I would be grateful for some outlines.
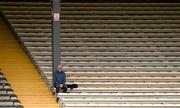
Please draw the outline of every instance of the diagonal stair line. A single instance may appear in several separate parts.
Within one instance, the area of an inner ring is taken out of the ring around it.
[[[1,16],[0,18],[0,66],[1,70],[3,71],[5,75],[12,87],[15,93],[18,97],[24,107],[25,108],[59,108],[58,102],[57,104],[55,100],[55,99],[44,83],[37,71],[31,62],[28,57],[18,43],[11,32],[8,28],[5,22]]]

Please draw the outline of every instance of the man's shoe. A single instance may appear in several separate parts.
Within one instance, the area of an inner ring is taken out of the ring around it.
[[[56,98],[56,102],[58,103],[59,99],[60,98]]]

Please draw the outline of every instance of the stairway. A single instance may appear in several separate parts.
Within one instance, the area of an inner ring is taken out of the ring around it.
[[[0,66],[1,70],[3,71],[5,75],[12,87],[15,93],[18,97],[24,107],[25,108],[59,108],[59,106],[56,102],[54,97],[53,97],[45,84],[29,59],[16,40],[13,36],[11,32],[8,28],[1,16],[0,18]]]
[[[180,37],[180,4],[178,3],[95,3],[61,2],[61,52],[62,64],[67,72],[67,83],[77,83],[80,87],[72,91],[68,90],[69,93],[59,93],[59,102],[63,108],[172,108],[180,108],[180,73]],[[52,38],[51,27],[51,2],[21,2],[23,3],[11,2],[7,3],[1,2],[0,7],[3,11],[3,13],[6,18],[27,52],[43,77],[49,86],[51,86],[52,78],[52,59],[51,42]]]

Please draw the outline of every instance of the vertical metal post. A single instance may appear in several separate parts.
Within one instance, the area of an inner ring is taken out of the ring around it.
[[[61,63],[60,60],[61,62],[60,56],[61,58],[60,51],[60,0],[52,0],[52,87],[54,87],[54,73],[57,69],[58,65],[62,64]]]

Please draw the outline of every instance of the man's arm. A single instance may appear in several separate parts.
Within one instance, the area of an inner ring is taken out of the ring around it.
[[[64,72],[64,80],[63,84],[66,84],[66,74]]]
[[[56,73],[54,73],[54,83],[57,85],[58,84],[57,79]]]

